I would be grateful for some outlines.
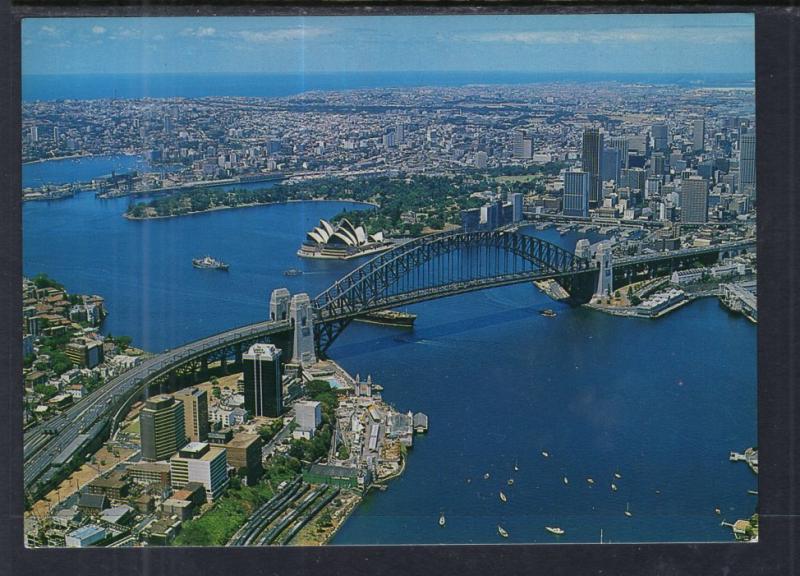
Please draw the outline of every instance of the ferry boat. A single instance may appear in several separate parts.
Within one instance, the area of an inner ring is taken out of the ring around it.
[[[225,271],[228,271],[229,265],[210,256],[206,256],[202,258],[196,258],[192,260],[192,263],[195,268],[206,269],[213,269]]]
[[[361,322],[385,325],[408,328],[412,328],[416,319],[416,314],[391,310],[383,310],[368,313],[357,317],[354,320]]]
[[[503,528],[499,525],[497,526],[499,535],[503,537],[503,538],[507,538],[508,536],[508,532]]]
[[[545,526],[545,529],[549,532],[556,535],[562,535],[566,532],[565,531],[559,527],[555,527]]]
[[[556,317],[557,313],[551,309],[544,309],[539,311],[540,315],[547,317]]]
[[[444,515],[443,512],[440,516],[439,520],[438,522],[440,527],[444,527],[446,523],[446,520]]]
[[[499,493],[500,500],[503,502],[507,502],[507,498],[505,494],[501,491]]]
[[[295,268],[291,268],[283,272],[283,275],[289,277],[299,276],[303,274],[303,271],[299,269]]]

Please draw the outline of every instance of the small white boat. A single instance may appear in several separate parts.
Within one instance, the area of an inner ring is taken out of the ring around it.
[[[438,522],[440,527],[444,527],[446,523],[446,520],[444,515],[443,512],[440,516],[439,520]]]
[[[499,525],[497,527],[499,535],[503,537],[503,538],[507,538],[508,537],[508,533],[504,528]]]
[[[514,471],[518,471],[519,469],[517,464],[515,461],[514,470]]]
[[[621,479],[621,475],[617,472],[616,473],[615,471],[614,476],[616,479]]]
[[[508,485],[511,486],[514,484],[514,480],[513,479],[509,479],[507,482]]]
[[[501,491],[499,493],[500,500],[503,502],[507,502],[507,498],[505,494]]]
[[[588,484],[592,485],[594,484],[594,480],[591,478],[587,478],[587,482]]]
[[[488,472],[486,473],[485,473],[483,477],[485,480],[488,479],[489,479],[490,475]]]
[[[626,503],[626,509],[624,513],[627,517],[631,517],[632,515],[632,514],[629,509],[629,503]]]
[[[541,453],[543,457],[547,458],[549,457],[549,453],[546,451],[542,451]]]
[[[549,532],[556,535],[562,535],[566,532],[565,531],[559,527],[552,527],[546,526],[545,529]]]
[[[719,515],[721,514],[721,510],[719,508],[715,508],[715,512],[718,516]]]
[[[612,482],[611,487],[612,491],[617,491],[617,486],[613,483]]]
[[[566,486],[568,483],[568,479],[565,475],[563,478],[563,481]]]

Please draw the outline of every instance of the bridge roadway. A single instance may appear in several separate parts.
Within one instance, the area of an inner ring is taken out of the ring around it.
[[[636,256],[620,258],[614,258],[613,265],[615,268],[628,265],[679,258],[695,255],[702,255],[727,251],[732,250],[740,250],[746,248],[755,248],[756,244],[756,239],[748,239],[729,243],[682,249],[668,252],[655,252]]]
[[[68,447],[76,451],[80,446],[70,446],[78,436],[97,422],[108,417],[145,385],[179,367],[223,348],[290,330],[289,321],[268,321],[240,327],[186,344],[147,359],[137,366],[116,377],[75,404],[60,415],[27,431],[24,435],[24,485],[27,489],[48,470],[55,459]]]

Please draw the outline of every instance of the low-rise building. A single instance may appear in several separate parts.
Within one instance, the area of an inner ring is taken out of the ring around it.
[[[170,464],[163,462],[138,462],[127,467],[128,478],[135,483],[144,485],[151,484],[155,484],[162,488],[170,486]]]
[[[262,460],[261,454],[263,443],[260,437],[256,434],[238,434],[225,445],[227,452],[228,464],[238,471],[244,471],[248,485],[253,485],[260,478],[263,473]]]
[[[106,530],[98,525],[90,524],[72,531],[65,536],[65,546],[73,548],[82,548],[90,546],[105,539],[107,534]]]

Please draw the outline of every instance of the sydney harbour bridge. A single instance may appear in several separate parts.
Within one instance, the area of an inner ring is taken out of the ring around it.
[[[207,373],[210,362],[219,362],[224,372],[230,364],[240,366],[243,352],[254,342],[274,342],[292,362],[306,367],[325,355],[332,344],[353,319],[364,314],[472,291],[538,280],[554,280],[569,294],[568,301],[577,305],[589,302],[594,295],[605,295],[613,289],[643,279],[666,275],[700,261],[705,265],[755,248],[755,240],[613,259],[610,248],[601,242],[593,253],[577,254],[536,237],[520,233],[516,226],[488,231],[452,231],[429,235],[401,243],[362,264],[314,298],[279,288],[272,290],[267,320],[219,333],[155,355],[115,378],[52,419],[28,429],[24,435],[24,484],[27,494],[38,495],[60,476],[59,471],[91,444],[111,433],[134,400],[155,386],[173,383],[181,376],[194,379]]]

